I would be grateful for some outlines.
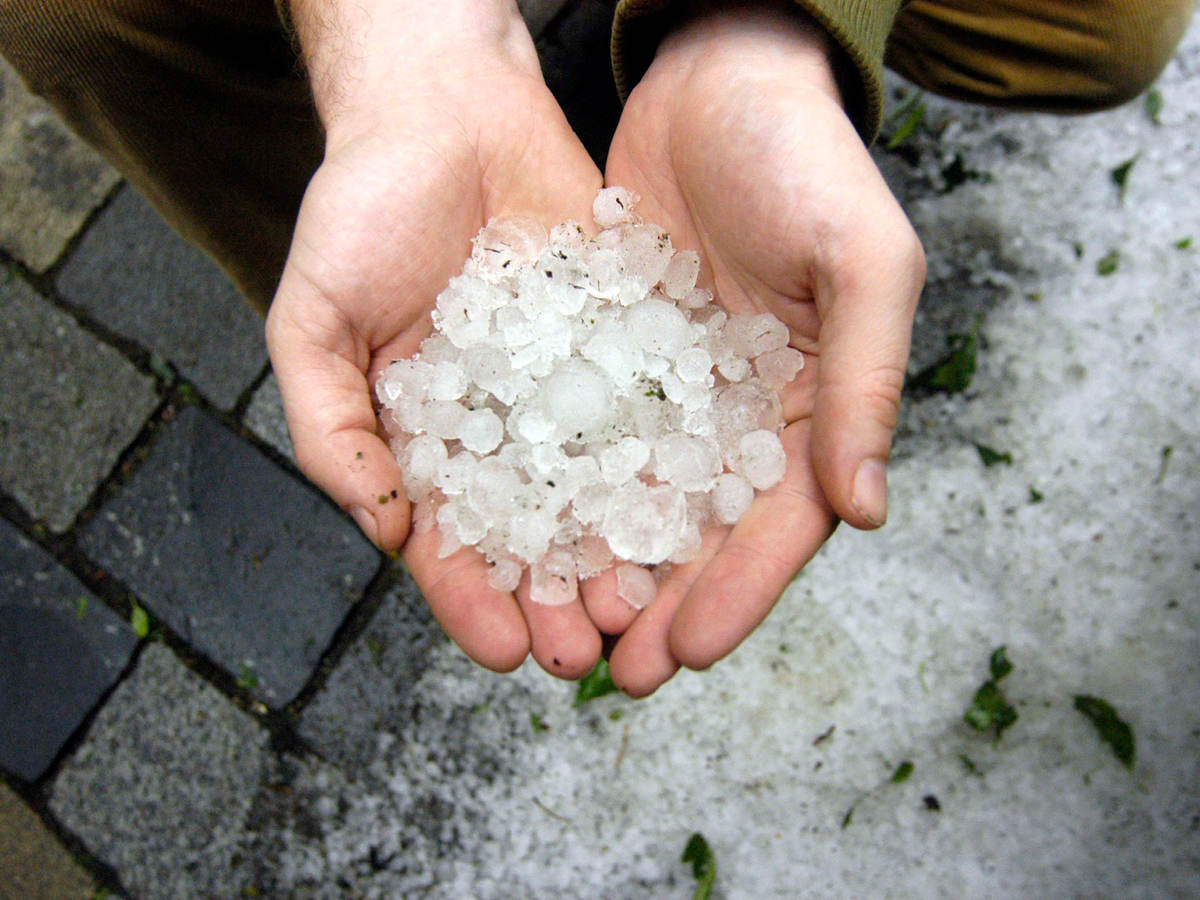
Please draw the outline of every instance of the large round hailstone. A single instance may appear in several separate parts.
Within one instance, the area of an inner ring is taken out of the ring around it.
[[[533,220],[507,219],[491,221],[475,239],[470,259],[438,297],[431,333],[413,359],[395,361],[376,382],[381,424],[400,463],[405,492],[415,504],[414,531],[439,529],[442,558],[472,545],[492,564],[488,580],[495,590],[513,591],[528,572],[534,603],[569,604],[578,597],[578,581],[614,570],[618,596],[637,609],[655,601],[659,573],[646,568],[686,562],[698,553],[704,528],[737,523],[756,495],[782,479],[787,461],[778,434],[784,422],[777,391],[803,367],[804,355],[788,345],[789,329],[771,315],[728,315],[696,281],[702,263],[694,251],[675,251],[666,233],[637,219],[635,194],[622,188],[605,188],[597,197],[593,215],[601,231],[593,238],[576,222],[546,230]]]
[[[630,481],[617,488],[611,496],[600,532],[617,556],[628,561],[649,565],[661,564],[674,553],[683,539],[686,525],[686,502],[683,492],[669,485],[649,486],[639,481]]]
[[[542,383],[541,396],[546,414],[557,426],[558,433],[566,439],[577,439],[604,426],[610,417],[612,400],[609,382],[601,370],[587,361],[575,359],[565,362]]]
[[[626,318],[627,330],[645,351],[667,359],[673,359],[689,346],[690,324],[680,309],[673,303],[663,299],[651,298],[630,306]]]

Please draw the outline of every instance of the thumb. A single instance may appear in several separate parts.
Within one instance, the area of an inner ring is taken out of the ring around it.
[[[924,282],[925,266],[921,245],[901,213],[898,241],[896,229],[860,229],[854,242],[839,247],[839,256],[818,278],[817,304],[821,315],[818,368],[811,441],[813,467],[824,494],[838,515],[854,527],[867,529],[881,526],[887,519],[886,466],[898,413],[917,300]]]
[[[329,305],[315,296],[307,296],[286,273],[267,319],[267,344],[280,388],[298,463],[304,474],[354,519],[367,537],[384,551],[398,548],[408,536],[411,509],[403,488],[399,466],[385,442],[378,435],[366,372],[369,350],[359,335]]]

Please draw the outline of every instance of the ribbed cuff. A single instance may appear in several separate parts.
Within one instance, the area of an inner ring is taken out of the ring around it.
[[[905,0],[796,0],[797,6],[814,19],[840,48],[844,57],[841,65],[835,66],[847,113],[866,143],[873,141],[879,131],[883,106],[882,74],[885,45],[896,16]],[[620,0],[614,19],[611,43],[614,77],[623,102],[651,64],[660,41],[687,11],[688,0]]]

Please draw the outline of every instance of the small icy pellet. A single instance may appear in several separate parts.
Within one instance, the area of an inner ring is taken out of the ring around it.
[[[655,474],[658,479],[673,484],[685,493],[709,491],[722,469],[719,451],[713,440],[683,434],[667,434],[654,444]]]
[[[464,493],[473,479],[478,466],[478,461],[471,453],[463,451],[440,463],[436,471],[435,482],[438,489],[448,496],[456,496]]]
[[[638,610],[644,609],[654,600],[657,592],[657,584],[652,573],[643,567],[627,562],[616,567],[617,595],[628,604]]]
[[[738,443],[739,459],[735,469],[746,478],[756,490],[767,490],[782,480],[786,469],[786,456],[779,437],[773,431],[757,430],[744,435]]]
[[[669,297],[676,300],[683,300],[695,287],[700,267],[700,257],[695,251],[678,251],[671,259],[662,278],[662,285],[664,293]]]
[[[410,500],[424,499],[434,488],[437,469],[447,458],[447,451],[442,439],[432,435],[419,435],[411,440],[405,448],[399,460],[403,485]]]
[[[723,473],[717,478],[712,491],[712,510],[721,524],[735,524],[749,507],[754,497],[754,488],[746,479],[734,473]]]
[[[581,580],[585,580],[599,574],[610,566],[613,560],[613,552],[605,540],[597,535],[585,534],[575,543],[576,553],[577,576]]]
[[[429,379],[428,392],[428,397],[433,400],[442,400],[446,401],[457,400],[466,392],[468,382],[461,366],[448,361],[442,361],[435,365]]]
[[[759,355],[754,361],[755,370],[764,383],[770,387],[778,389],[791,382],[804,367],[804,354],[791,347],[783,347]]]
[[[487,453],[493,450],[500,444],[503,434],[503,424],[492,410],[486,408],[466,412],[459,425],[458,434],[459,439],[467,450],[477,453]]]
[[[730,341],[735,352],[742,356],[753,358],[763,353],[786,346],[789,339],[789,333],[786,325],[769,313],[752,315],[735,315],[730,318],[724,329],[726,338]]]
[[[703,347],[691,347],[681,352],[675,359],[675,369],[678,376],[683,382],[694,383],[704,382],[710,374],[713,364],[712,356]]]
[[[511,559],[500,559],[495,562],[490,571],[488,577],[489,585],[499,591],[506,592],[514,591],[519,585],[524,568],[521,563]]]
[[[611,411],[611,390],[602,372],[597,366],[582,360],[570,360],[559,368],[543,385],[543,399],[548,417],[555,423],[561,435],[584,434],[602,426],[609,418]]]
[[[577,578],[573,559],[570,553],[565,551],[552,551],[544,558],[531,566],[531,584],[530,599],[535,603],[550,606],[561,606],[575,601],[578,597]]]
[[[609,499],[601,530],[615,555],[632,562],[653,565],[663,562],[677,550],[681,542],[686,524],[686,505],[683,493],[670,485],[648,486],[635,479],[616,489]]]
[[[630,480],[646,465],[650,457],[650,447],[643,441],[636,437],[628,436],[602,451],[599,458],[600,470],[606,483],[615,486]]]
[[[628,331],[645,351],[661,357],[673,358],[687,346],[690,334],[690,326],[685,316],[672,302],[649,297],[628,309],[626,320]]]
[[[713,295],[708,291],[702,288],[697,287],[688,292],[680,301],[681,306],[688,309],[701,309],[711,303],[713,299]]]
[[[637,194],[623,187],[615,186],[601,189],[593,202],[593,218],[598,226],[603,229],[634,221],[634,209],[640,198]]]
[[[476,275],[491,280],[505,277],[536,259],[547,242],[547,234],[543,226],[532,218],[508,217],[491,220],[474,238],[471,259]]]

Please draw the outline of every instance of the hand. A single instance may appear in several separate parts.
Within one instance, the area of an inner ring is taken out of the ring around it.
[[[898,410],[915,306],[924,278],[924,258],[917,238],[842,109],[825,37],[792,8],[714,12],[695,18],[667,38],[626,105],[608,157],[607,183],[631,188],[642,196],[639,213],[670,232],[677,247],[698,249],[706,262],[702,277],[727,309],[739,312],[769,311],[789,325],[792,346],[806,354],[806,366],[781,394],[787,424],[781,436],[789,460],[784,482],[757,498],[740,523],[707,533],[699,559],[671,571],[653,603],[633,620],[610,654],[613,681],[633,696],[648,695],[680,667],[705,668],[734,649],[766,616],[790,580],[831,534],[839,517],[859,528],[877,528],[886,518],[885,466]],[[621,615],[611,595],[588,600],[593,620],[610,623]]]
[[[528,576],[514,596],[488,587],[486,562],[471,548],[438,560],[438,532],[410,533],[411,513],[396,461],[378,432],[372,389],[381,370],[394,359],[413,355],[431,328],[430,313],[437,294],[467,259],[471,239],[490,217],[507,214],[536,216],[548,227],[568,218],[590,223],[591,202],[602,180],[541,79],[536,53],[514,4],[477,0],[440,4],[371,0],[294,2],[294,16],[327,138],[325,158],[306,191],[285,270],[267,321],[267,339],[299,465],[383,549],[402,547],[408,566],[443,628],[477,663],[501,672],[518,666],[530,651],[549,672],[569,678],[585,674],[600,656],[600,638],[579,601],[564,607],[535,606],[528,599]]]

